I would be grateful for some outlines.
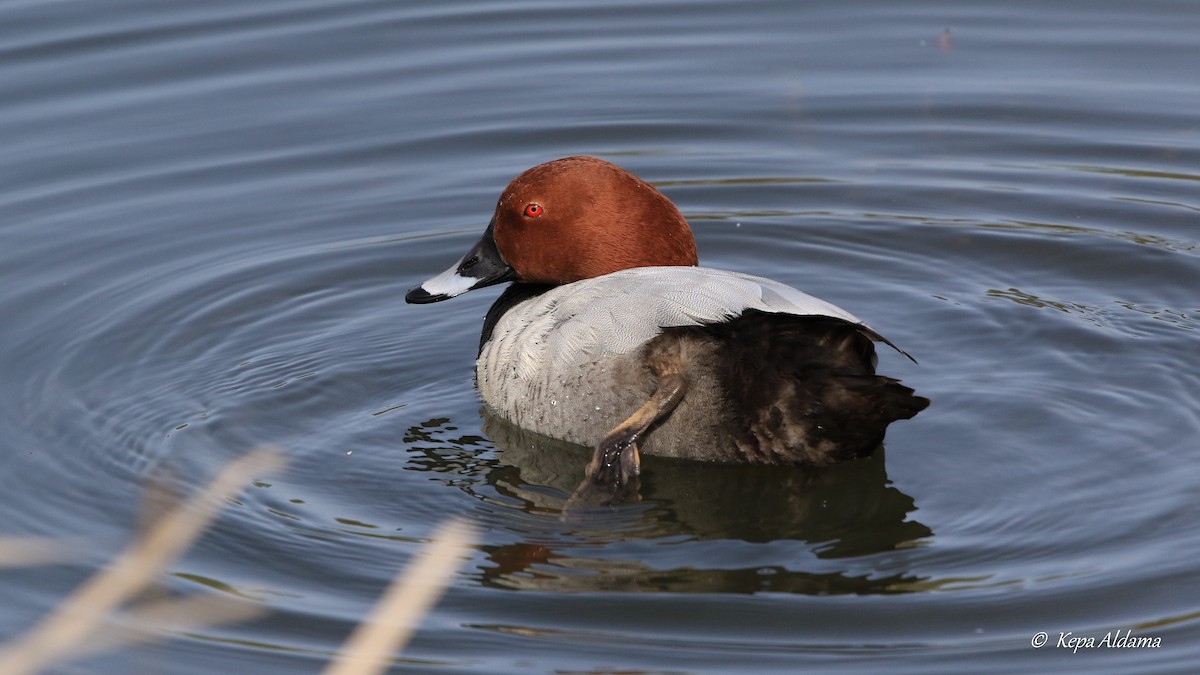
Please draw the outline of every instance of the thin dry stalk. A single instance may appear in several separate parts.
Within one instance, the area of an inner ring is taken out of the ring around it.
[[[74,658],[154,641],[164,631],[180,633],[207,628],[215,625],[253,620],[263,616],[269,611],[265,607],[226,597],[196,596],[148,603],[141,603],[120,615],[114,616],[90,636],[86,644],[76,645],[70,656]]]
[[[0,651],[0,674],[19,675],[34,673],[52,663],[72,655],[72,647],[84,644],[109,614],[153,581],[162,570],[187,550],[209,525],[221,505],[239,491],[254,475],[276,470],[283,465],[283,454],[274,449],[262,447],[227,465],[207,487],[171,511],[151,527],[145,535],[125,549],[108,568],[93,575],[36,627],[23,637]]]
[[[342,655],[334,660],[324,671],[324,675],[373,675],[384,671],[395,654],[403,649],[422,618],[433,606],[449,584],[454,573],[468,553],[474,539],[474,529],[460,520],[452,520],[441,526],[431,541],[408,568],[392,582],[369,616],[357,627],[343,646]]]
[[[0,568],[7,567],[35,566],[59,563],[68,560],[73,547],[66,541],[31,537],[27,538],[12,537],[0,539]]]

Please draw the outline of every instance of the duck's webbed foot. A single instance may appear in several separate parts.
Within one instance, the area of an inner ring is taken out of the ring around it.
[[[597,446],[587,469],[587,476],[590,481],[603,486],[620,487],[640,474],[640,453],[638,448],[636,435],[626,433],[619,427],[608,434]]]
[[[640,473],[640,455],[637,443],[639,438],[653,425],[665,417],[678,405],[686,390],[686,384],[681,372],[671,372],[661,376],[653,395],[628,418],[607,434],[597,446],[587,469],[587,479],[595,484],[619,487]]]
[[[605,507],[636,500],[638,495],[640,467],[640,456],[636,437],[617,432],[623,428],[619,427],[608,434],[595,449],[593,457],[587,468],[587,475],[571,496],[566,506],[568,511],[584,508]]]
[[[586,476],[569,498],[565,507],[566,512],[577,511],[582,509],[608,507],[639,500],[640,453],[637,444],[636,434],[627,433],[622,424],[611,432],[597,446],[586,471]]]
[[[658,379],[655,391],[633,414],[606,434],[597,446],[587,468],[586,477],[568,502],[568,509],[587,504],[609,505],[623,501],[630,493],[637,495],[636,479],[640,472],[640,456],[638,441],[651,427],[667,417],[681,401],[687,389],[677,340],[667,340],[664,335],[652,342],[647,354],[647,364]]]

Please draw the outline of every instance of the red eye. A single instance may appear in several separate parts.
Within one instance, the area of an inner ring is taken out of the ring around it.
[[[544,211],[543,207],[535,203],[529,203],[524,210],[524,215],[527,217],[538,217],[542,215]]]

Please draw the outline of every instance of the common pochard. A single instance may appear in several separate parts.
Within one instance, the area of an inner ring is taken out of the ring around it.
[[[621,486],[640,471],[640,453],[708,461],[819,466],[872,453],[881,443],[890,422],[913,417],[930,403],[894,379],[876,375],[874,340],[892,345],[851,313],[778,282],[738,272],[699,267],[693,232],[677,208],[655,188],[613,163],[579,155],[538,165],[517,176],[504,190],[481,240],[449,269],[407,292],[407,303],[433,303],[493,284],[514,282],[491,307],[484,322],[476,365],[477,387],[490,409],[518,426],[554,438],[595,448],[586,476],[596,485]]]

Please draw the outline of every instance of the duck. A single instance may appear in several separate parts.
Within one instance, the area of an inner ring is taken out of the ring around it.
[[[406,292],[409,304],[437,303],[480,288],[510,283],[484,316],[475,367],[478,393],[490,411],[521,429],[593,449],[584,483],[617,490],[641,474],[641,454],[701,461],[817,467],[870,455],[881,446],[890,423],[914,417],[931,402],[897,380],[876,373],[878,342],[912,358],[848,311],[782,283],[746,273],[700,266],[693,231],[677,207],[656,188],[616,164],[591,156],[571,156],[540,164],[521,173],[504,188],[480,240],[449,268]]]

